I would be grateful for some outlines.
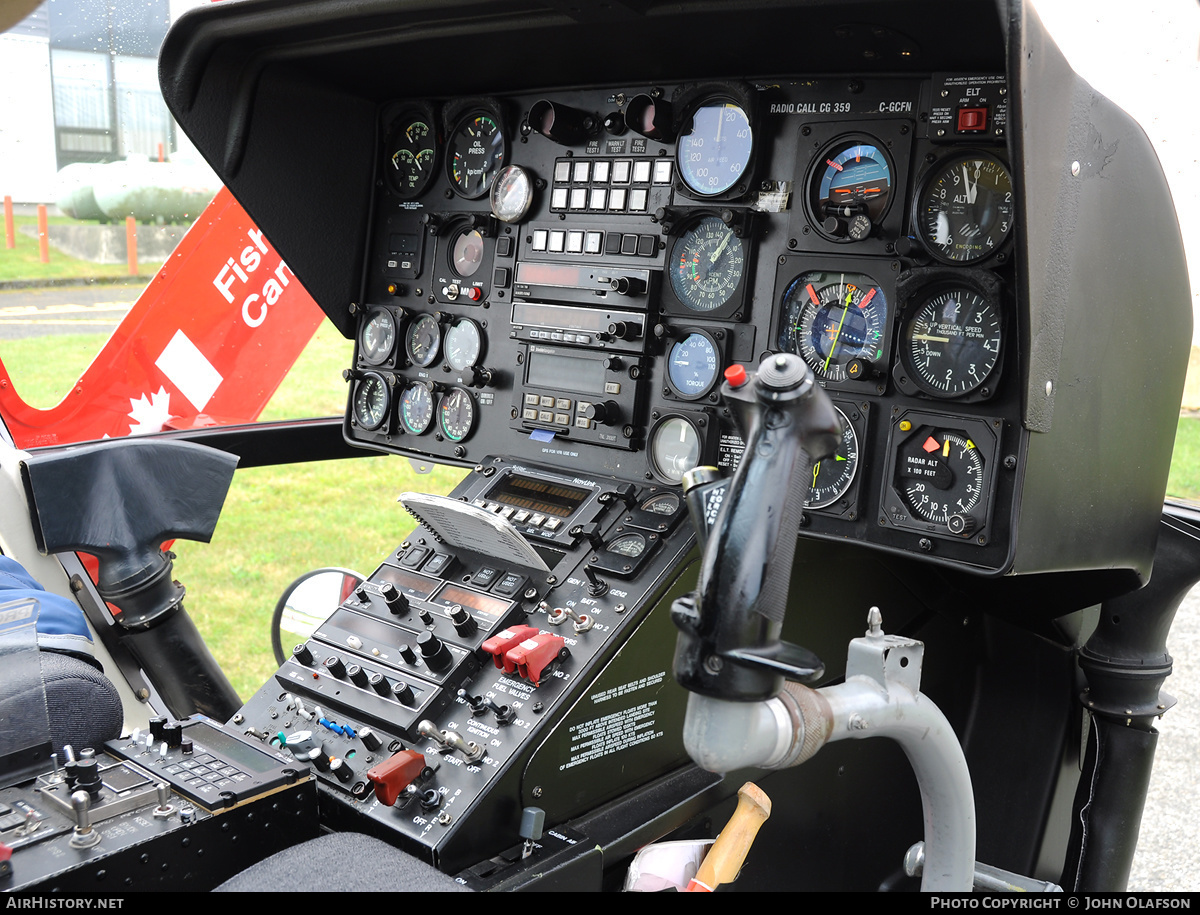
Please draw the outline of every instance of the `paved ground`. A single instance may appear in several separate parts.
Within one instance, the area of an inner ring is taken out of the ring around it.
[[[1174,672],[1163,689],[1178,700],[1178,704],[1157,725],[1160,732],[1150,790],[1142,822],[1140,838],[1129,885],[1132,890],[1200,891],[1200,757],[1200,660],[1194,647],[1200,645],[1200,587],[1190,593],[1178,611],[1168,641],[1168,649],[1174,660]]]
[[[105,284],[90,286],[66,287],[48,287],[13,290],[0,290],[0,341],[53,334],[76,333],[111,333],[142,291],[142,285]]]

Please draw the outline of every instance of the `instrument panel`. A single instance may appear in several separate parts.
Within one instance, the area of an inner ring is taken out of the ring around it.
[[[718,393],[724,371],[784,351],[800,354],[832,396],[845,422],[840,450],[815,466],[803,534],[858,542],[987,572],[1004,571],[1011,560],[1011,514],[1021,436],[1012,258],[1015,203],[1005,144],[1008,112],[1005,81],[996,74],[934,74],[927,78],[803,78],[551,90],[529,95],[395,101],[380,107],[373,212],[344,430],[348,440],[364,447],[470,465],[492,455],[671,488],[698,463],[736,468],[744,446]]]

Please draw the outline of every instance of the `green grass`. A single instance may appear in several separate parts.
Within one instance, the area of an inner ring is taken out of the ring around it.
[[[413,530],[413,520],[395,501],[402,490],[448,493],[464,474],[457,468],[439,467],[429,474],[417,474],[407,460],[390,456],[246,469],[236,474],[211,544],[177,541],[175,575],[188,589],[186,607],[215,656],[241,696],[247,699],[276,669],[270,645],[269,620],[283,588],[300,575],[321,566],[343,566],[367,574]],[[342,414],[347,387],[340,373],[350,363],[352,346],[326,321],[285,379],[261,416],[267,420]],[[82,334],[4,341],[0,353],[23,398],[37,407],[56,405],[103,344],[106,334]]]
[[[57,279],[108,277],[120,277],[128,275],[127,264],[99,264],[74,258],[61,252],[50,244],[48,264],[41,263],[38,239],[21,233],[21,225],[37,225],[37,216],[15,215],[14,219],[15,229],[15,248],[9,249],[4,243],[0,248],[0,282],[18,280]],[[159,261],[139,261],[138,269],[141,276],[150,276],[156,273],[163,263]],[[89,224],[63,217],[51,217],[48,221],[52,224]]]
[[[1169,496],[1193,500],[1200,500],[1200,419],[1189,417],[1181,417],[1178,424],[1167,491]]]

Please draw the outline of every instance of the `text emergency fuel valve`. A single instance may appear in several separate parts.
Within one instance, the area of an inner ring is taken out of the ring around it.
[[[671,615],[680,632],[674,662],[675,679],[688,690],[715,698],[745,701],[765,700],[779,693],[785,677],[809,683],[823,675],[823,665],[811,651],[780,641],[796,539],[814,462],[834,454],[841,428],[835,408],[800,356],[781,354],[767,357],[754,373],[736,365],[727,370],[721,392],[748,444],[706,541],[697,591],[674,602]]]

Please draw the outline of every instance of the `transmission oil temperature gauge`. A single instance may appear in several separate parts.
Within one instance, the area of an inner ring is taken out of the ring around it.
[[[941,425],[947,418],[910,411],[893,425],[888,473],[889,481],[883,507],[893,526],[982,544],[987,542],[987,524],[996,445],[996,439],[986,421],[956,420],[953,426]]]

